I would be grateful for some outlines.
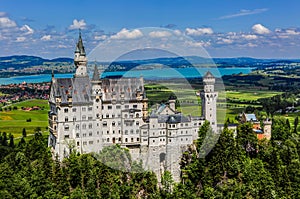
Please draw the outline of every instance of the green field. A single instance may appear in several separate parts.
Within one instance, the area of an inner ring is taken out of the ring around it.
[[[267,98],[271,97],[275,95],[281,94],[283,92],[265,91],[249,91],[245,89],[246,90],[232,91],[226,91],[226,98],[237,99],[238,99],[241,101],[253,101],[257,100],[261,98]],[[220,97],[225,97],[225,93],[223,93],[223,96],[221,93]]]
[[[27,100],[29,101],[25,101],[11,105],[13,107],[15,106],[19,109],[10,111],[4,111],[0,112],[0,131],[2,132],[11,133],[13,134],[15,138],[21,137],[22,133],[22,129],[25,128],[27,133],[27,135],[33,134],[35,129],[38,127],[42,128],[42,132],[47,131],[46,127],[48,126],[48,114],[47,114],[49,109],[48,102],[47,100]],[[39,106],[43,109],[40,110],[28,111],[21,110],[21,107],[31,107],[33,106]],[[31,118],[31,122],[27,122],[26,120],[28,119]]]

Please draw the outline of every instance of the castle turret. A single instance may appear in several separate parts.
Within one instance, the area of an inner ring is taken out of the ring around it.
[[[86,77],[88,76],[87,71],[87,60],[85,50],[83,44],[82,38],[81,35],[81,31],[79,34],[79,38],[77,43],[75,52],[74,63],[76,67],[76,72],[74,76],[75,77]]]
[[[212,73],[208,71],[203,78],[204,87],[203,91],[199,92],[201,93],[202,107],[202,116],[208,121],[209,121],[212,128],[214,132],[217,132],[217,122],[216,109],[216,105],[218,94],[218,93],[214,91],[215,78],[212,74]]]
[[[272,122],[268,117],[267,119],[263,121],[263,130],[264,138],[266,138],[268,140],[272,139],[271,138],[271,130]]]

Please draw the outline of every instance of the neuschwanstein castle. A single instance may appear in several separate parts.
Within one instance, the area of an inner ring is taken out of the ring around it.
[[[179,163],[182,154],[193,141],[197,139],[199,127],[203,124],[205,120],[209,121],[214,131],[217,129],[216,112],[216,104],[218,93],[214,91],[215,77],[208,71],[203,78],[204,88],[200,93],[202,101],[202,117],[196,117],[186,116],[176,110],[175,104],[176,99],[170,98],[167,104],[162,104],[148,114],[148,101],[144,87],[144,82],[143,78],[106,78],[100,79],[100,75],[97,67],[95,67],[93,77],[89,77],[87,71],[87,59],[81,36],[80,34],[76,48],[74,62],[76,70],[73,78],[55,78],[52,75],[52,83],[50,95],[49,130],[50,128],[49,145],[52,147],[54,155],[58,155],[61,160],[70,153],[70,143],[73,143],[72,149],[81,153],[98,152],[107,146],[118,144],[122,147],[128,148],[133,160],[142,160],[145,169],[154,171],[159,178],[164,170],[169,170],[172,174],[175,181],[179,181],[180,177],[180,167]]]

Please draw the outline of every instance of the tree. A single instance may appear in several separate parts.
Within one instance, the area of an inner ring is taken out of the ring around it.
[[[10,143],[9,141],[9,147],[14,147],[15,146],[14,143],[14,137],[11,133],[9,136]]]
[[[299,121],[298,116],[297,116],[294,121],[294,133],[297,133],[297,129]]]
[[[2,143],[1,141],[2,146],[7,146],[8,144],[7,140],[7,136],[6,132],[3,132],[2,135]]]
[[[22,136],[25,138],[27,136],[26,129],[24,127],[22,131]]]

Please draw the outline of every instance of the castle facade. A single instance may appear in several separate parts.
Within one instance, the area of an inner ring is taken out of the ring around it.
[[[209,121],[215,132],[217,127],[216,114],[216,104],[218,93],[214,91],[215,77],[209,72],[203,77],[204,83],[204,88],[200,93],[202,100],[202,117],[196,117],[186,116],[176,110],[175,104],[176,99],[170,98],[168,103],[159,105],[148,114],[148,101],[144,87],[144,78],[106,78],[100,79],[100,73],[95,65],[93,77],[89,77],[87,71],[87,59],[81,35],[79,35],[79,39],[76,47],[74,61],[76,71],[73,78],[55,78],[52,75],[52,83],[49,101],[50,106],[49,117],[49,146],[51,146],[54,154],[58,156],[60,160],[69,155],[72,149],[80,153],[99,152],[105,147],[115,144],[128,148],[133,160],[142,160],[144,169],[150,170],[154,171],[159,179],[165,170],[170,171],[175,181],[180,181],[180,159],[182,154],[198,137],[198,130],[205,120]]]

